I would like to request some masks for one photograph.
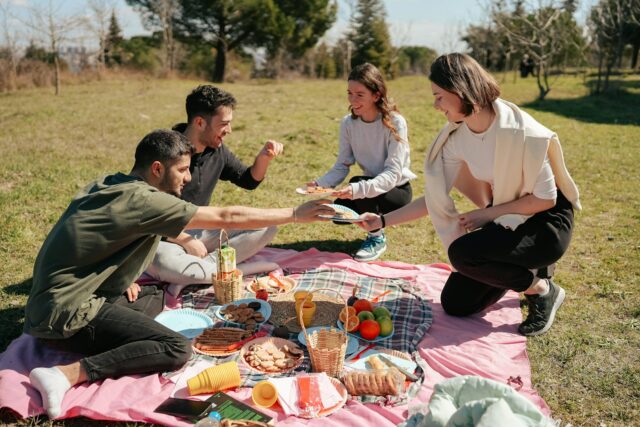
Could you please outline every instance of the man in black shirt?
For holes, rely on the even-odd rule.
[[[196,87],[186,98],[187,123],[176,124],[173,129],[182,133],[192,142],[196,152],[192,157],[190,167],[192,179],[183,189],[182,199],[199,206],[208,206],[214,189],[219,180],[229,181],[242,188],[249,190],[257,188],[264,178],[271,160],[282,153],[283,147],[280,143],[270,140],[265,143],[250,167],[242,163],[223,143],[225,136],[231,133],[231,123],[236,100],[230,93],[210,85]],[[160,243],[153,262],[146,271],[152,278],[174,284],[167,290],[176,296],[182,288],[189,284],[211,284],[211,275],[216,272],[215,250],[219,243],[220,230],[190,230],[173,239]],[[256,253],[268,244],[273,238],[278,230],[275,226],[253,230],[232,230],[228,231],[231,246],[236,249],[236,261],[240,263]]]

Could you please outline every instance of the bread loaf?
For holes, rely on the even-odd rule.
[[[349,394],[353,396],[366,395],[387,396],[385,395],[397,395],[403,391],[404,387],[404,379],[397,369],[383,369],[385,370],[363,371],[354,371],[346,373],[342,376],[342,380],[346,387]]]

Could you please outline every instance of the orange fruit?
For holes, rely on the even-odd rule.
[[[368,340],[372,340],[378,337],[380,333],[380,325],[374,320],[364,320],[360,325],[359,330],[361,337]]]
[[[351,315],[348,320],[348,324],[344,328],[349,332],[354,332],[358,330],[360,323],[359,318],[355,316],[351,317]]]
[[[350,318],[357,317],[357,313],[355,308],[350,306],[349,307],[343,308],[339,315],[339,320],[345,324],[347,312],[348,310],[348,317]]]
[[[367,311],[372,312],[373,310],[373,306],[371,302],[365,299],[359,299],[354,303],[353,308],[355,308],[356,312],[359,313],[362,311]]]

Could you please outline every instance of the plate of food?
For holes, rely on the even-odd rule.
[[[350,355],[357,351],[359,347],[357,340],[354,336],[347,334],[348,341],[346,350],[345,354]],[[306,338],[303,330],[298,335],[298,340],[302,345],[306,347],[307,343],[306,342]],[[307,334],[309,335],[316,330],[325,329],[331,328],[327,326],[319,326],[317,327],[313,327],[307,328]]]
[[[243,346],[240,355],[240,359],[252,369],[258,372],[276,374],[290,371],[301,365],[304,359],[304,351],[292,341],[273,337],[262,337],[249,342]]]
[[[229,349],[234,344],[252,336],[252,332],[239,328],[222,327],[218,328],[210,328],[206,329],[194,339],[193,348],[196,353],[214,356],[225,356],[233,354],[241,350],[242,345],[239,345],[235,348]]]
[[[253,326],[253,330],[259,325],[267,321],[271,315],[271,306],[265,301],[253,298],[248,298],[235,301],[231,303],[219,307],[214,311],[214,315],[218,318],[232,324],[243,325],[247,327]]]
[[[332,216],[326,215],[319,215],[319,217],[328,219],[332,220],[336,222],[342,222],[349,223],[362,222],[359,218],[359,214],[353,210],[345,206],[336,204],[328,204],[326,205],[334,209],[336,213]]]
[[[271,295],[287,293],[294,289],[296,287],[297,283],[295,279],[288,277],[281,276],[275,278],[271,276],[265,276],[252,280],[247,286],[247,290],[253,293],[255,293],[262,289],[266,290]]]
[[[378,335],[373,339],[367,339],[362,337],[360,331],[352,332],[347,332],[347,334],[361,340],[372,343],[379,342],[390,338],[394,335],[395,329],[392,323],[392,328],[390,333],[384,336]],[[337,325],[340,330],[344,330],[344,325],[342,321],[338,320]]]
[[[162,312],[153,319],[159,323],[174,331],[178,332],[187,338],[191,339],[201,334],[203,330],[212,326],[213,326],[213,320],[207,315],[201,312],[191,309],[177,309]]]
[[[335,189],[330,187],[314,186],[308,186],[296,188],[296,193],[303,195],[325,195],[334,193]]]

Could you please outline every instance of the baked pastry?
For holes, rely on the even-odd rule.
[[[342,376],[342,380],[346,387],[348,392],[353,396],[368,395],[384,396],[389,395],[397,395],[403,390],[404,382],[404,378],[396,368],[391,369],[370,371],[357,371],[348,373]]]

